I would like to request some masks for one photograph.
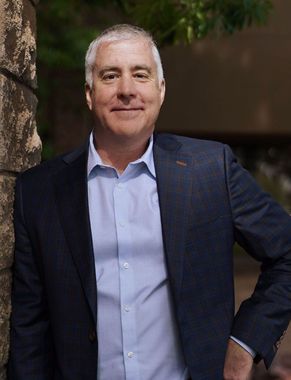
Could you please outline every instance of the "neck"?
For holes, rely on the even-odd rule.
[[[148,143],[148,138],[146,141],[134,143],[135,142],[128,142],[124,141],[117,143],[112,142],[104,144],[102,139],[97,138],[94,134],[94,145],[103,163],[112,166],[120,173],[122,173],[130,162],[134,161],[141,157],[146,150]]]

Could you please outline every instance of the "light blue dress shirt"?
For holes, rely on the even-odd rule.
[[[189,377],[182,353],[174,315],[164,254],[161,225],[160,213],[152,148],[153,144],[152,137],[146,151],[141,158],[129,164],[121,175],[113,167],[103,164],[94,146],[91,133],[88,162],[88,193],[90,218],[94,252],[97,288],[97,317],[98,355],[98,380],[185,380]]]

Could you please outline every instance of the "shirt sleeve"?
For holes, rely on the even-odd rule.
[[[233,336],[230,336],[230,340],[231,339],[237,343],[244,349],[254,358],[255,358],[256,354],[256,352],[251,348],[247,345],[238,339]]]

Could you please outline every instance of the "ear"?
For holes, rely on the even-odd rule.
[[[165,83],[165,79],[163,79],[160,84],[160,98],[161,102],[160,105],[162,105],[164,101],[166,87]]]
[[[85,89],[86,101],[89,109],[92,110],[92,90],[87,82],[86,84],[85,82]]]

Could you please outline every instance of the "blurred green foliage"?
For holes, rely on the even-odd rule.
[[[143,27],[151,32],[160,45],[179,43],[189,43],[195,38],[202,38],[211,33],[226,33],[231,34],[253,24],[261,25],[265,23],[272,8],[272,0],[109,0],[41,0],[38,9],[38,61],[50,67],[71,67],[75,68],[82,67],[84,54],[88,44],[103,28],[117,22],[129,22]]]
[[[82,0],[43,0],[39,3],[37,16],[38,24],[38,60],[39,64],[44,65],[48,68],[53,68],[57,67],[66,68],[79,68],[83,66],[84,56],[84,52],[90,40],[94,39],[100,30],[100,25],[90,23],[90,16],[98,11],[107,1],[95,0],[96,1]]]
[[[272,2],[269,0],[179,0],[181,1],[162,0],[158,1],[154,0],[130,0],[121,2],[127,14],[128,14],[142,26],[151,31],[160,44],[170,44],[184,42],[190,43],[195,38],[203,38],[211,32],[231,34],[237,30],[240,30],[253,24],[261,25],[266,22],[268,14],[272,8]]]

